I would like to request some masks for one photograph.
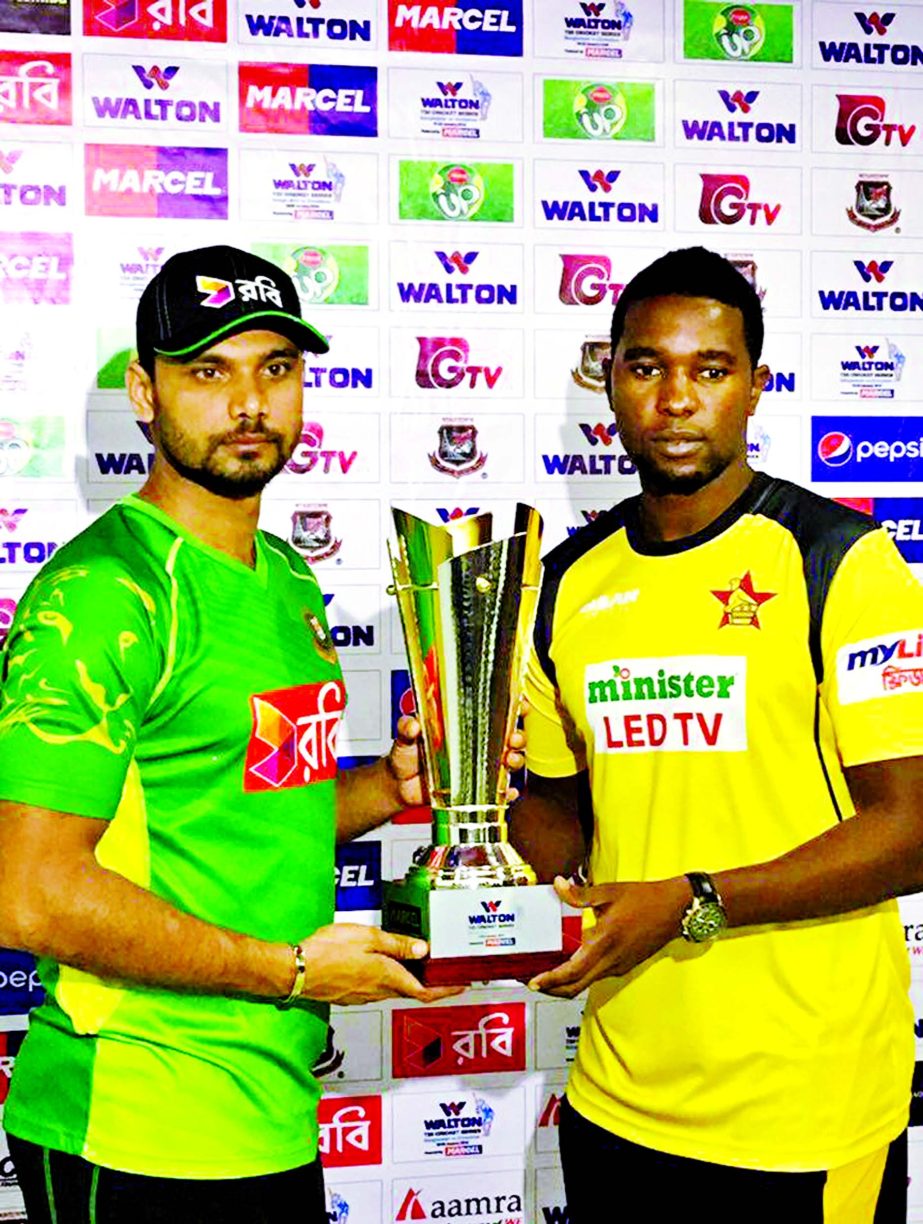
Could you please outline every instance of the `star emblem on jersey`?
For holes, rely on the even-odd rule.
[[[760,606],[775,597],[775,592],[758,592],[754,586],[749,569],[741,578],[732,578],[728,589],[709,592],[723,605],[723,614],[718,626],[719,630],[727,625],[736,626],[750,626],[760,630],[759,612]]]

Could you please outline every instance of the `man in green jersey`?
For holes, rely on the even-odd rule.
[[[302,320],[296,287],[275,265],[230,247],[214,247],[173,256],[142,294],[137,317],[138,358],[127,373],[130,402],[156,449],[149,480],[59,551],[26,592],[5,648],[0,696],[0,944],[37,953],[47,1000],[33,1013],[3,1116],[31,1221],[261,1221],[327,1221],[317,1149],[317,1083],[310,1070],[325,1045],[328,1006],[404,996],[425,1003],[449,992],[424,989],[400,961],[425,954],[425,943],[367,927],[334,924],[334,842],[358,836],[422,798],[414,725],[405,725],[389,754],[372,766],[338,775],[334,748],[346,697],[317,579],[288,544],[257,529],[261,490],[287,461],[302,431],[303,351],[326,352],[326,339]]]

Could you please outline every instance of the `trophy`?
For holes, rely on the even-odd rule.
[[[395,507],[392,512],[398,540],[396,549],[389,545],[393,578],[422,736],[425,774],[433,813],[432,844],[418,848],[404,879],[384,883],[383,928],[428,939],[430,956],[407,966],[427,985],[465,984],[499,978],[524,978],[562,962],[562,907],[551,885],[537,885],[535,873],[509,842],[506,816],[508,773],[504,758],[518,712],[524,669],[538,593],[542,520],[537,510],[519,504],[513,537],[492,541],[492,516],[486,513],[435,526]]]

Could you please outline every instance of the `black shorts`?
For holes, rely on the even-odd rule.
[[[329,1224],[320,1161],[280,1173],[234,1179],[173,1179],[125,1173],[97,1166],[80,1158],[7,1136],[10,1153],[25,1201],[29,1224]]]
[[[633,1222],[702,1220],[708,1224],[905,1224],[907,1209],[907,1131],[881,1152],[834,1170],[802,1173],[771,1172],[726,1166],[662,1153],[625,1140],[585,1119],[564,1098],[560,1115],[560,1145],[570,1224],[629,1224]]]

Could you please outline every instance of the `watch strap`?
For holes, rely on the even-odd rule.
[[[694,896],[704,903],[715,903],[723,907],[721,898],[711,877],[706,872],[690,872],[685,875],[692,889]]]

